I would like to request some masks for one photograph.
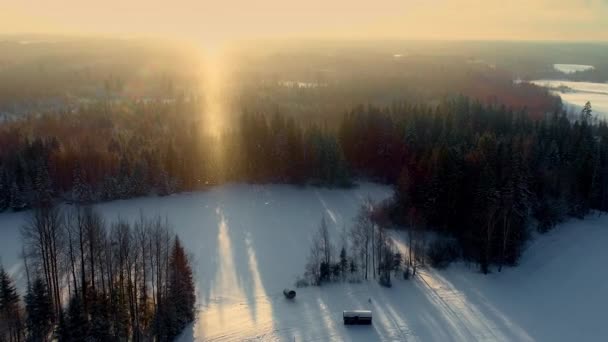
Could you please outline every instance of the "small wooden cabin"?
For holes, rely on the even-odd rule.
[[[351,310],[347,311],[343,311],[343,319],[345,325],[367,325],[372,324],[372,312],[369,310]]]

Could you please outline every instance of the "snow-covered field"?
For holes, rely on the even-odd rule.
[[[594,70],[594,66],[590,65],[570,64],[554,64],[554,69],[566,74],[570,74],[582,71],[590,70]]]
[[[145,214],[166,216],[193,255],[198,291],[199,310],[197,322],[184,333],[180,341],[238,341],[247,340],[280,341],[608,341],[608,326],[605,313],[608,307],[608,274],[605,269],[608,258],[608,217],[590,217],[584,221],[571,221],[538,238],[530,245],[518,267],[485,276],[458,263],[443,271],[423,270],[416,279],[395,281],[391,289],[383,288],[373,281],[359,284],[337,284],[299,289],[295,301],[287,301],[282,294],[282,288],[292,286],[296,277],[303,272],[310,239],[322,215],[326,215],[331,230],[337,235],[344,225],[350,225],[360,203],[368,195],[377,200],[391,196],[390,188],[367,183],[353,190],[333,190],[274,185],[270,186],[227,185],[202,192],[160,198],[152,197],[106,203],[96,206],[110,220],[118,216],[135,220],[141,208]],[[28,213],[0,213],[0,255],[4,264],[15,274],[20,270],[16,258],[20,246],[18,229]],[[342,323],[342,309],[370,308],[374,314],[373,326],[344,327]],[[399,247],[405,249],[401,235],[396,232]]]
[[[586,102],[591,101],[593,112],[603,118],[608,118],[608,83],[576,82],[572,81],[550,80],[535,80],[530,83],[553,89],[560,89],[553,92],[560,96],[563,102],[568,108],[574,112],[580,111]]]

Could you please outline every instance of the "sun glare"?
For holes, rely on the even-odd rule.
[[[204,136],[212,141],[207,152],[211,159],[209,167],[214,171],[216,181],[225,178],[224,145],[222,141],[222,136],[225,131],[228,113],[228,71],[225,51],[220,43],[211,40],[201,43],[201,49],[202,69],[201,73],[202,95],[202,104],[201,113],[203,120],[201,129]]]
[[[225,69],[223,63],[222,52],[220,46],[216,44],[206,44],[202,46],[203,69],[202,72],[203,94],[204,103],[203,114],[205,118],[206,133],[218,139],[221,134],[223,123],[223,118],[225,114],[225,93],[224,95]]]

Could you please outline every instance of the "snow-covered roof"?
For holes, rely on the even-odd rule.
[[[356,316],[362,318],[371,318],[372,316],[372,312],[369,310],[346,310],[344,311],[343,312],[343,316],[346,317],[354,317]]]

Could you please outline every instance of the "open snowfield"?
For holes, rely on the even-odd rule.
[[[573,112],[579,112],[583,107],[587,101],[591,101],[593,112],[603,118],[608,119],[608,83],[579,82],[555,80],[535,80],[530,83],[553,89],[563,86],[569,88],[568,91],[554,91],[556,95],[560,96],[564,104]]]
[[[594,66],[590,65],[570,64],[554,64],[554,69],[566,74],[570,74],[582,71],[590,70],[594,70]]]
[[[160,198],[152,197],[105,203],[96,206],[110,220],[119,216],[134,220],[142,209],[145,214],[166,216],[193,256],[198,295],[198,320],[180,337],[181,341],[453,341],[608,341],[606,314],[608,307],[608,248],[608,216],[590,217],[584,221],[573,220],[532,241],[519,266],[484,276],[460,263],[442,271],[424,269],[414,280],[395,280],[392,289],[381,288],[375,281],[358,284],[337,284],[299,289],[295,301],[287,301],[282,294],[282,288],[292,286],[297,276],[303,272],[311,236],[316,231],[321,215],[326,214],[331,231],[337,236],[344,225],[349,226],[361,201],[368,195],[377,200],[391,196],[390,188],[367,183],[353,190],[302,189],[290,186],[225,185],[207,191]],[[21,268],[17,259],[20,243],[18,230],[28,213],[0,213],[0,254],[3,263],[14,274],[19,274]],[[373,326],[343,327],[341,314],[343,309],[372,309],[374,316]],[[400,234],[395,233],[400,248],[407,249]]]

